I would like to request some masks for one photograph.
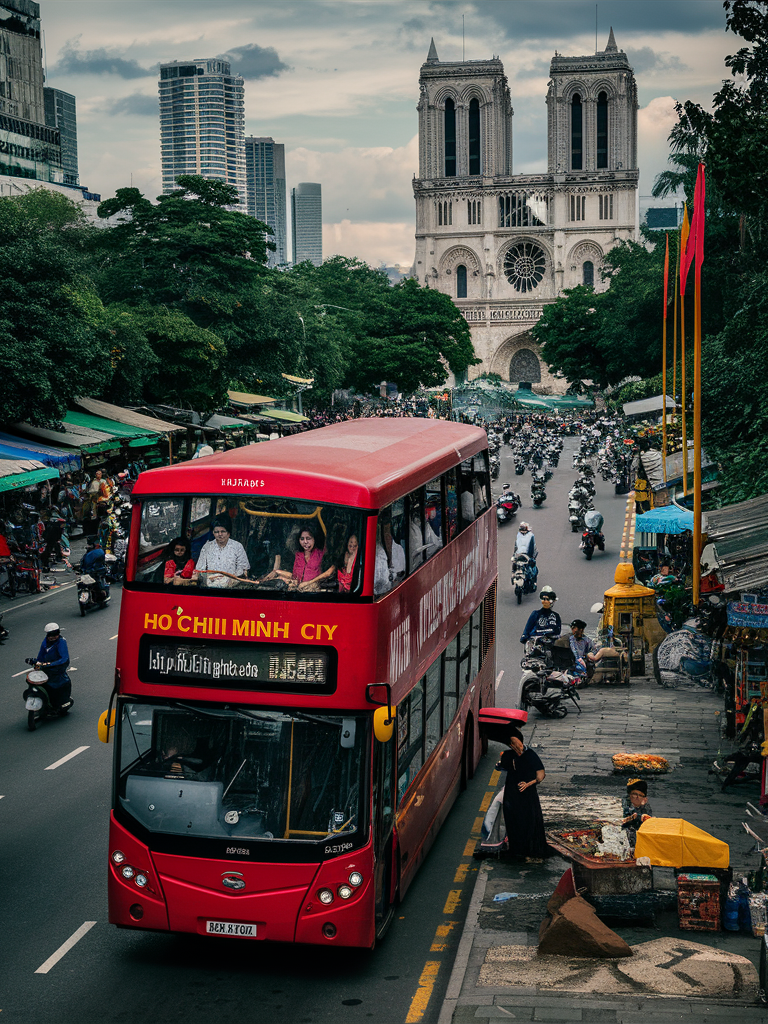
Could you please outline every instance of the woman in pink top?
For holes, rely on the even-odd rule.
[[[352,579],[358,551],[358,540],[356,534],[351,534],[348,539],[343,553],[337,565],[337,571],[338,587],[340,592],[349,592],[351,588]]]

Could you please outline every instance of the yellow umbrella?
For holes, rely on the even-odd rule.
[[[678,868],[685,867],[718,868],[727,869],[729,865],[729,846],[696,826],[682,819],[651,817],[638,828],[635,850],[635,858],[648,857],[652,865]]]

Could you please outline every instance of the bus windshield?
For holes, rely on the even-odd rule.
[[[134,581],[145,589],[160,590],[170,587],[214,588],[222,594],[229,590],[258,592],[333,593],[359,594],[362,586],[364,549],[365,514],[357,509],[310,501],[249,495],[237,496],[162,497],[145,499],[142,503],[140,535]]]
[[[124,703],[121,708],[118,747],[118,805],[152,833],[207,838],[316,842],[338,837],[362,839],[365,833],[367,717],[328,715],[258,709],[195,707],[171,701],[164,703]]]

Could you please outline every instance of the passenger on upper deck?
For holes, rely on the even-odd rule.
[[[342,554],[337,563],[336,568],[338,583],[338,588],[340,592],[349,592],[351,589],[352,580],[359,547],[357,536],[352,532],[348,538]]]
[[[214,539],[205,543],[199,555],[193,579],[203,583],[206,587],[219,588],[233,587],[237,584],[237,577],[245,577],[249,568],[249,562],[243,545],[231,538],[231,523],[228,517],[219,517],[214,520],[213,529]]]

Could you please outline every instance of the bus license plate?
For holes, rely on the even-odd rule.
[[[206,925],[206,934],[230,937],[253,938],[257,938],[257,926],[254,924],[247,924],[232,922],[207,920]]]

